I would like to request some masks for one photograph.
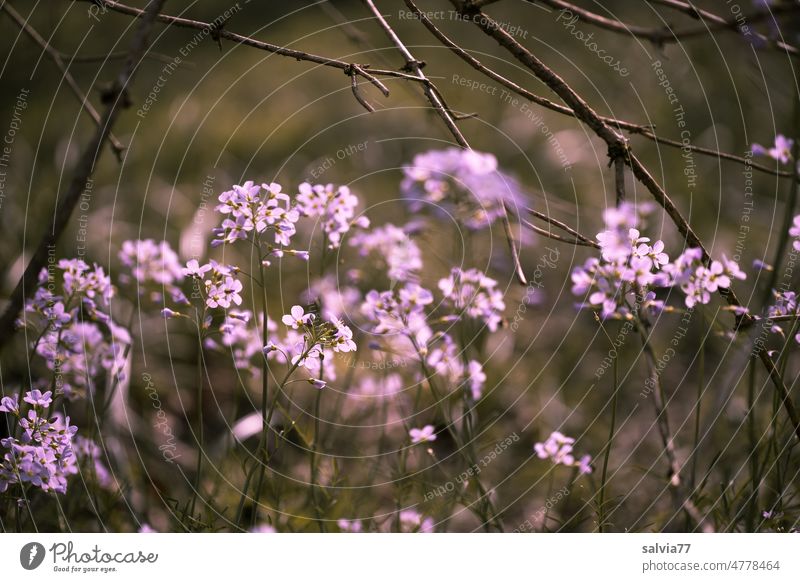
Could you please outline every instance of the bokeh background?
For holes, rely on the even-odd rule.
[[[220,192],[247,179],[279,182],[291,193],[304,181],[351,185],[374,225],[416,219],[400,196],[401,169],[418,153],[455,144],[415,83],[387,78],[388,99],[366,84],[361,90],[377,111],[369,113],[353,98],[349,78],[340,71],[205,37],[191,46],[197,31],[159,25],[130,95],[132,103],[113,131],[129,147],[121,164],[107,147],[97,165],[86,209],[78,210],[58,245],[58,256],[77,256],[80,214],[88,215],[87,257],[116,274],[121,241],[134,238],[166,239],[185,258],[208,256],[213,201]],[[611,372],[595,377],[620,324],[599,325],[589,312],[575,310],[569,272],[593,253],[518,229],[524,267],[541,282],[515,332],[506,328],[491,338],[487,395],[479,405],[478,451],[488,451],[513,433],[521,437],[482,472],[509,531],[532,517],[561,486],[571,491],[536,529],[593,531],[597,474],[579,478],[534,457],[533,445],[557,429],[577,438],[576,449],[597,457],[608,437]],[[241,379],[224,353],[206,355],[205,430],[210,470],[203,488],[209,503],[196,521],[178,519],[189,493],[193,464],[197,342],[190,325],[166,323],[154,306],[138,305],[123,287],[116,305],[121,319],[133,321],[134,347],[124,393],[100,420],[106,459],[121,487],[99,501],[100,517],[87,508],[87,488],[73,487],[59,512],[74,530],[136,531],[143,522],[163,531],[230,529],[226,516],[237,502],[245,453],[229,451],[230,422],[258,409],[259,387]],[[770,144],[777,133],[794,134],[795,59],[727,29],[662,46],[580,23],[575,25],[630,72],[624,77],[601,61],[553,10],[534,3],[504,0],[485,9],[497,20],[516,27],[516,38],[556,71],[600,113],[656,127],[658,135],[680,140],[685,128],[692,144],[744,156],[754,142]],[[602,226],[602,210],[614,203],[614,183],[604,144],[577,121],[530,104],[505,100],[503,90],[442,47],[399,1],[377,3],[454,111],[477,115],[458,124],[474,148],[495,154],[501,167],[518,180],[530,204],[592,237]],[[11,149],[0,218],[1,293],[9,294],[23,270],[22,252],[35,247],[94,127],[48,57],[8,18],[0,13],[0,131],[5,133],[21,90],[30,91]],[[737,511],[750,476],[743,376],[748,357],[725,331],[733,321],[716,298],[700,315],[663,374],[679,455],[686,459],[691,449],[701,338],[705,336],[704,438],[696,457],[702,482],[699,505],[734,530],[751,527]],[[715,255],[737,256],[749,277],[735,289],[752,311],[762,310],[768,274],[751,269],[753,259],[771,261],[791,184],[712,156],[692,155],[631,135],[633,147]],[[640,398],[645,376],[640,344],[633,333],[620,353],[619,433],[610,459],[611,530],[685,529],[684,519],[673,516],[651,401]],[[326,518],[365,519],[365,529],[381,530],[396,507],[395,457],[374,455],[374,444],[384,431],[381,407],[358,409],[347,395],[367,372],[342,366],[342,390],[325,403],[321,415],[325,428],[323,473],[333,495]],[[361,2],[240,2],[224,28],[273,43],[375,67],[399,70],[405,62]],[[127,50],[136,22],[126,15],[99,12],[87,2],[12,3],[55,48],[69,56],[100,57],[70,64],[70,72],[99,109],[103,90],[117,75],[122,61],[105,56]],[[475,233],[468,250],[451,223],[429,215],[416,238],[425,255],[424,281],[432,287],[455,263],[484,270],[504,288],[509,318],[527,293],[513,278],[502,229]],[[283,531],[310,529],[306,459],[300,447],[286,447],[270,472],[266,503],[279,502],[279,511],[263,513]],[[540,95],[556,100],[550,91],[473,25],[445,16],[435,24],[486,65]],[[655,2],[580,1],[582,7],[644,27],[683,29],[699,22]],[[775,503],[774,471],[782,472],[784,523],[758,519],[758,528],[790,527],[797,517],[797,455],[789,449],[765,464],[759,510]],[[446,437],[433,446],[440,467],[422,452],[410,460],[425,470],[410,484],[406,504],[421,503],[423,493],[460,473]],[[316,264],[283,263],[270,290],[271,317],[277,319],[300,299]],[[152,377],[186,463],[164,463],[142,374]],[[462,504],[439,498],[416,507],[443,531],[470,531],[482,525]],[[169,1],[164,12],[210,22],[235,5],[227,0]],[[19,336],[2,353],[2,384],[14,387],[28,377],[25,342]],[[759,434],[778,429],[788,444],[785,425],[771,422],[773,395],[760,370],[754,382],[762,401],[756,424]],[[649,218],[648,236],[664,239],[675,256],[684,246],[670,221],[657,211]],[[753,25],[764,34],[798,42],[796,14]],[[663,351],[680,322],[676,315],[660,319],[655,349]],[[653,63],[658,61],[686,116],[682,129]],[[734,3],[696,3],[732,19]],[[160,76],[165,81],[149,110],[138,113]],[[452,11],[449,2],[420,0],[422,10]],[[650,201],[644,188],[629,180],[629,199]],[[749,232],[740,239],[743,209],[753,200]],[[401,425],[385,431],[397,447],[405,437]],[[296,409],[310,411],[311,394],[298,394]],[[55,512],[40,518],[43,529],[59,527]],[[739,1],[741,13],[750,15],[763,4]],[[346,267],[335,271],[340,284],[354,284]],[[300,431],[311,423],[310,412],[299,417]],[[557,249],[555,266],[540,266]],[[754,197],[745,198],[745,186],[751,178]],[[790,361],[786,377],[794,379],[798,370]],[[232,250],[225,261],[247,260]],[[72,412],[85,423],[91,411]],[[428,414],[419,424],[442,421]],[[345,250],[343,266],[356,256]],[[167,71],[176,55],[183,61]],[[487,86],[471,89],[472,79]]]

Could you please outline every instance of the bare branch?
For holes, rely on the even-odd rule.
[[[48,258],[48,249],[55,245],[65,228],[80,197],[102,154],[104,144],[109,137],[111,130],[121,111],[126,105],[128,88],[147,49],[147,39],[152,28],[154,20],[166,0],[151,0],[146,8],[143,19],[136,32],[125,64],[114,84],[113,94],[103,114],[93,137],[82,154],[66,192],[60,198],[60,202],[55,210],[51,227],[41,240],[35,252],[28,263],[23,274],[11,295],[9,303],[0,319],[0,349],[14,336],[16,318],[23,306],[25,298],[35,289],[39,273],[46,265]]]
[[[584,246],[589,246],[600,249],[599,244],[562,222],[532,208],[526,208],[527,212],[536,217],[547,222],[552,225],[561,229],[573,236],[578,240],[582,242]]]
[[[577,117],[572,109],[535,94],[486,66],[479,60],[471,55],[440,30],[415,4],[412,0],[404,0],[407,6],[435,37],[461,59],[480,72],[515,93],[536,104],[558,113],[572,117]],[[640,135],[652,141],[680,149],[688,149],[697,153],[738,163],[767,174],[783,177],[794,177],[792,172],[778,170],[759,164],[740,156],[673,140],[656,135],[651,126],[632,123],[611,117],[599,116],[607,125],[623,130],[635,135]]]
[[[561,0],[524,0],[530,3],[541,3],[555,9],[569,12],[573,17],[599,28],[622,34],[629,35],[647,40],[659,46],[670,43],[675,43],[691,38],[709,34],[714,30],[737,30],[741,25],[736,19],[726,20],[710,12],[697,10],[686,4],[687,9],[692,9],[692,14],[702,20],[709,20],[711,24],[704,23],[703,25],[684,30],[674,30],[668,27],[655,29],[628,24],[615,19],[606,17]],[[757,32],[753,32],[754,37],[767,46],[774,45],[778,49],[796,57],[800,52],[797,48],[782,41],[773,42],[769,37]],[[798,6],[791,7],[796,10]]]
[[[565,238],[549,230],[543,229],[524,219],[520,219],[521,222],[535,232],[550,239],[578,246],[584,246],[596,248],[599,248],[599,244],[590,241],[577,238],[573,240]]]
[[[35,43],[41,47],[61,72],[68,86],[80,102],[81,106],[98,126],[101,122],[100,116],[70,73],[62,58],[61,54],[55,49],[6,1],[1,7],[9,16]],[[125,147],[113,134],[109,132],[109,144],[118,160],[121,163]]]

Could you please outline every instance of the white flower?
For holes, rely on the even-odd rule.
[[[302,306],[296,305],[291,308],[290,314],[283,315],[282,322],[293,329],[299,329],[300,326],[310,323],[314,318],[314,314],[306,314]]]

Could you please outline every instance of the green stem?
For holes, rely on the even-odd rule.
[[[699,453],[699,445],[701,422],[701,408],[702,398],[704,391],[705,348],[706,334],[704,333],[699,350],[699,373],[696,397],[696,403],[692,457],[692,461],[689,480],[689,487],[693,492],[696,482],[696,476],[697,464]],[[700,309],[700,318],[702,323],[705,323],[705,315],[701,304]]]
[[[613,372],[614,388],[612,396],[612,407],[608,441],[605,447],[601,475],[601,481],[599,499],[599,517],[598,529],[601,534],[605,529],[605,496],[607,484],[607,476],[609,460],[616,429],[616,422],[618,395],[619,391],[618,372],[618,353],[613,362]]]
[[[197,425],[196,431],[198,442],[198,447],[195,476],[193,488],[193,494],[190,512],[194,518],[196,503],[199,493],[201,477],[204,442],[203,417],[203,370],[202,366],[203,360],[203,340],[200,326],[202,322],[198,321],[198,340],[199,338],[197,365],[196,387]]]

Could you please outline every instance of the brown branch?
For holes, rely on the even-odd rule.
[[[570,13],[574,17],[593,26],[613,32],[628,35],[647,40],[658,46],[670,43],[674,43],[711,33],[714,29],[723,30],[737,30],[740,26],[739,21],[732,19],[728,20],[706,11],[699,11],[687,4],[687,9],[692,9],[694,14],[702,20],[709,20],[711,25],[704,23],[703,25],[684,30],[674,30],[669,27],[654,29],[624,23],[616,19],[606,17],[561,0],[524,0],[530,3],[541,3],[555,9]],[[753,35],[760,41],[766,44],[773,44],[776,48],[794,56],[800,55],[800,50],[793,46],[781,41],[773,42],[767,36],[754,31]],[[797,5],[791,7],[797,10]]]
[[[15,322],[27,296],[35,289],[38,276],[47,263],[49,248],[55,245],[66,226],[78,201],[102,154],[104,144],[108,140],[111,130],[121,111],[126,105],[128,88],[147,49],[147,40],[157,14],[166,0],[151,0],[132,41],[128,59],[114,84],[112,96],[101,118],[94,135],[78,161],[71,181],[54,212],[53,222],[49,231],[44,235],[18,283],[12,293],[8,305],[0,318],[0,349],[12,338],[16,327]]]
[[[61,72],[68,86],[79,101],[81,106],[92,119],[96,125],[100,126],[101,120],[100,115],[80,88],[75,80],[69,72],[60,52],[54,49],[8,2],[4,2],[0,7],[20,28],[28,36],[42,49]],[[109,144],[118,160],[122,161],[123,153],[126,148],[113,134],[109,132]]]
[[[768,353],[766,349],[760,349],[757,354],[765,367],[790,420],[796,437],[800,442],[800,415],[797,411],[791,398],[790,391],[787,387],[780,373],[771,357]]]
[[[348,72],[350,76],[351,80],[351,88],[354,96],[359,103],[370,113],[375,111],[374,107],[370,104],[362,94],[359,88],[358,81],[358,74],[355,67],[352,67]]]
[[[698,27],[694,31],[685,31],[689,34],[693,33],[698,35],[710,31],[728,29],[736,30],[740,28],[740,22],[735,19],[727,20],[712,12],[698,8],[692,4],[681,0],[646,0],[652,4],[659,4],[680,11],[697,20],[709,22],[703,27]],[[742,17],[747,24],[752,24],[793,12],[797,11],[800,7],[797,3],[787,3],[772,7],[768,10],[761,10]]]
[[[552,225],[561,229],[573,236],[578,240],[582,242],[584,246],[589,246],[600,249],[600,245],[571,227],[562,222],[532,208],[526,208],[526,211],[532,215],[545,221]]]
[[[407,6],[431,33],[457,56],[478,71],[515,93],[536,104],[558,113],[575,118],[575,112],[568,107],[561,105],[528,90],[486,66],[481,61],[474,57],[443,33],[415,4],[412,0],[404,0]],[[759,164],[740,156],[690,144],[684,144],[678,141],[658,136],[652,130],[652,126],[637,124],[611,117],[599,116],[608,125],[628,132],[634,135],[639,135],[657,143],[680,149],[688,149],[697,153],[738,163],[767,174],[783,177],[794,177],[793,173],[789,171],[781,171]]]
[[[613,162],[615,169],[615,182],[616,204],[618,206],[624,202],[626,197],[625,186],[625,161],[623,157],[619,155]]]
[[[577,246],[585,246],[595,248],[600,248],[598,244],[592,241],[582,239],[577,237],[573,240],[568,239],[549,230],[546,230],[524,219],[520,218],[520,222],[535,232],[550,239]]]
[[[318,55],[269,43],[229,31],[212,22],[205,22],[164,14],[158,14],[157,21],[176,27],[200,30],[214,30],[215,38],[224,39],[279,55],[339,69],[345,72],[349,71],[352,64],[341,60]],[[385,95],[389,95],[388,88],[375,77],[376,74],[407,78],[412,76],[399,74],[395,71],[377,70],[366,71],[367,65],[360,65],[356,72],[374,85]],[[144,14],[143,10],[111,0],[81,0],[87,2],[98,3],[110,10],[138,18],[142,18]]]

